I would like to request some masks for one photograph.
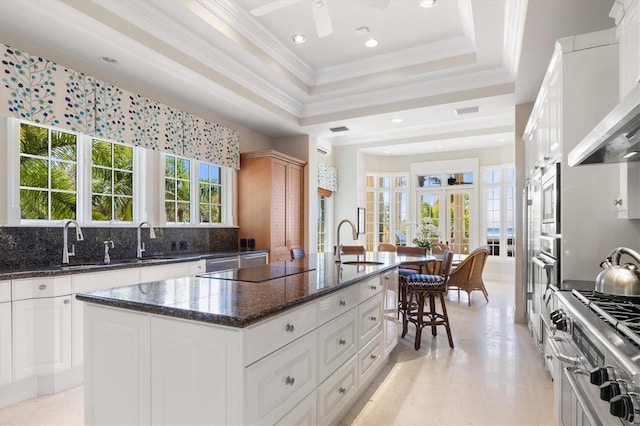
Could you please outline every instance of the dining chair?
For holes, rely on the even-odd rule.
[[[345,254],[365,254],[366,251],[365,246],[359,245],[342,245],[342,253]]]
[[[304,248],[291,248],[290,250],[291,260],[300,259],[300,258],[304,258],[306,255]]]
[[[389,243],[380,243],[378,247],[378,251],[381,252],[395,252],[398,250],[397,249],[396,245]]]
[[[401,337],[405,337],[408,331],[408,322],[414,323],[416,330],[414,347],[417,351],[421,345],[421,334],[424,327],[431,326],[432,336],[438,336],[436,327],[441,325],[445,327],[450,348],[454,347],[450,324],[446,308],[445,297],[447,293],[447,284],[453,258],[453,250],[445,250],[440,261],[437,274],[413,274],[400,276],[399,280],[403,281],[406,288],[405,310],[403,314],[403,325]],[[440,300],[441,312],[437,312],[436,297]],[[428,310],[424,309],[428,298]]]
[[[450,248],[447,245],[447,244],[441,242],[436,244],[432,248],[432,254],[441,254],[446,250]]]
[[[488,293],[484,284],[482,276],[489,254],[489,250],[487,246],[480,246],[471,252],[451,273],[447,284],[447,288],[453,288],[458,290],[458,301],[460,298],[460,291],[462,290],[468,293],[468,303],[471,307],[471,292],[478,290],[482,292],[488,303]]]

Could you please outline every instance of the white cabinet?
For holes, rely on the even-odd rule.
[[[206,324],[153,317],[151,323],[151,376],[159,379],[151,382],[152,414],[152,423],[157,425],[240,424],[242,420],[236,414],[241,412],[242,396],[242,384],[240,379],[229,373],[235,371],[241,371],[244,367],[242,360],[242,334],[236,330],[223,329]]]
[[[351,309],[350,311],[336,318],[320,327],[317,332],[318,340],[318,379],[320,383],[324,380],[349,358],[355,354],[358,348],[357,321],[357,309]]]
[[[0,385],[8,384],[12,382],[13,369],[12,362],[12,345],[11,290],[11,281],[0,281]]]
[[[193,262],[189,262],[189,270],[188,274],[189,276],[193,276],[206,272],[206,261],[204,260],[200,260]]]
[[[273,354],[246,368],[246,396],[245,400],[247,409],[246,422],[251,425],[262,424],[273,424],[277,422],[316,388],[316,333],[310,333],[282,348]]]
[[[53,374],[71,368],[71,295],[61,296],[60,297],[27,299],[12,302],[13,346],[13,376],[16,381],[35,376]]]
[[[382,361],[384,357],[383,333],[381,332],[363,347],[358,354],[358,374],[359,386],[367,386],[375,376],[376,368]]]
[[[314,390],[300,403],[295,407],[284,417],[276,424],[279,426],[297,426],[301,425],[312,426],[316,425],[317,411],[317,392]]]
[[[380,277],[384,290],[383,294],[384,322],[384,352],[387,356],[396,345],[398,340],[398,285],[398,273],[396,268],[393,271],[385,273]]]
[[[317,302],[318,312],[318,323],[322,324],[354,308],[358,305],[360,295],[359,290],[359,286],[354,285],[321,299]]]
[[[150,324],[148,315],[116,309],[111,309],[89,304],[85,308],[85,346],[87,356],[85,362],[85,389],[96,389],[96,392],[85,392],[84,396],[85,424],[121,424],[151,424],[150,402],[151,398],[150,361]],[[103,368],[104,365],[111,365],[116,368]]]
[[[190,268],[197,268],[197,265],[192,265],[192,263],[199,263],[197,262],[181,262],[177,263],[173,263],[162,265],[147,266],[139,268],[139,282],[142,283],[185,277],[190,275]]]
[[[71,282],[73,296],[71,305],[72,309],[72,366],[78,366],[83,364],[84,355],[83,330],[83,311],[84,303],[76,299],[75,294],[134,284],[139,283],[139,272],[138,268],[129,268],[110,271],[104,271],[92,273],[87,273],[72,275]]]
[[[610,14],[615,20],[617,27],[616,34],[619,42],[620,64],[620,93],[620,98],[626,96],[633,87],[640,83],[640,1],[636,0],[624,0],[615,2]]]

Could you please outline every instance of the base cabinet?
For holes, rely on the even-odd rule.
[[[0,303],[0,385],[11,383],[13,379],[12,350],[12,322],[11,318],[12,312],[10,302]]]
[[[356,284],[245,329],[238,329],[85,303],[85,421],[86,425],[99,424],[336,424],[380,371],[388,359],[385,353],[385,330],[382,326],[383,292],[379,288],[385,277],[381,275],[367,282],[371,295]],[[266,334],[272,336],[282,335],[276,348],[255,337]],[[367,297],[354,300],[354,294]],[[369,287],[378,282],[376,290]],[[390,280],[398,276],[392,272]]]

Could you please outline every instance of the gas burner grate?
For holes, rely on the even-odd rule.
[[[582,303],[586,304],[589,308],[617,330],[631,340],[635,345],[640,347],[640,304],[638,298],[632,298],[621,296],[613,296],[591,291],[587,291],[573,290],[572,292]]]

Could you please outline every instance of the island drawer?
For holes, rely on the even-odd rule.
[[[356,352],[358,348],[357,310],[353,309],[348,312],[323,325],[319,328],[317,333],[318,339],[318,380],[321,382],[330,375]]]
[[[250,365],[266,355],[277,350],[285,345],[315,329],[317,325],[317,318],[316,303],[314,302],[298,308],[259,323],[246,329],[245,337],[246,347],[246,352],[245,365]]]
[[[325,297],[317,302],[318,312],[318,320],[319,324],[325,323],[357,306],[359,302],[359,289],[358,285],[352,285],[331,295]]]
[[[310,333],[254,364],[246,368],[246,396],[245,401],[247,409],[247,424],[253,425],[262,424],[274,424],[305,398],[310,393],[316,388],[316,333]]]
[[[382,287],[379,276],[374,277],[363,281],[358,284],[359,290],[359,301],[362,302],[382,292]]]
[[[358,354],[358,364],[359,386],[361,387],[367,385],[369,381],[373,378],[373,373],[377,371],[375,367],[382,361],[384,356],[383,333],[379,333],[377,336],[364,346]]]
[[[373,298],[359,305],[358,309],[359,325],[359,348],[363,348],[372,338],[382,330],[383,306],[382,298]]]
[[[317,413],[317,394],[315,389],[301,402],[295,407],[284,417],[277,423],[277,426],[300,425],[312,426],[316,425]]]
[[[355,355],[318,387],[318,398],[317,409],[318,413],[317,424],[328,425],[337,423],[346,410],[350,402],[356,396],[357,390],[357,372],[356,357]]]

